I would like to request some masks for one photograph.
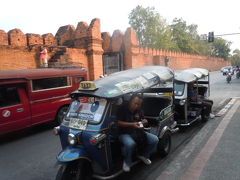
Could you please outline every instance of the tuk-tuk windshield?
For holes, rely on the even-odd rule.
[[[174,92],[176,96],[182,96],[184,92],[184,83],[177,83],[176,81],[175,86],[175,91]]]
[[[66,115],[65,120],[68,121],[72,119],[75,119],[87,121],[87,123],[94,124],[96,124],[100,122],[104,113],[105,108],[107,103],[107,100],[102,98],[90,97],[79,97],[77,100],[73,101]]]

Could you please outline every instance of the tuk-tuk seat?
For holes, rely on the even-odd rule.
[[[204,96],[205,95],[207,91],[207,87],[203,86],[199,86],[198,89],[198,94]]]
[[[166,98],[150,97],[144,97],[143,104],[144,117],[149,121],[149,125],[152,126],[153,126],[157,125],[160,120],[160,112],[170,104],[171,100]]]

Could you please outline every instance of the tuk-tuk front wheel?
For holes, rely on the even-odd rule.
[[[164,132],[166,133],[162,136],[163,137],[159,139],[158,147],[158,151],[162,157],[163,157],[167,156],[170,152],[171,148],[171,133],[169,132]]]
[[[58,171],[56,176],[56,180],[88,180],[92,179],[92,171],[91,166],[89,162],[85,160],[81,160],[77,162],[72,162],[61,165],[61,166]]]
[[[64,117],[66,112],[67,112],[68,108],[68,106],[62,106],[59,110],[57,114],[57,123],[60,124],[62,123]]]

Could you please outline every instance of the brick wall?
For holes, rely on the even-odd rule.
[[[0,45],[8,45],[8,35],[5,31],[1,30],[0,31]]]
[[[124,43],[123,41],[125,56],[124,63],[126,69],[144,66],[149,65],[156,65],[167,66],[175,70],[193,67],[205,68],[211,71],[219,70],[221,67],[225,66],[230,65],[230,63],[221,58],[217,58],[211,57],[185,53],[165,50],[148,48],[141,48],[138,43],[137,41],[137,37],[136,33],[132,28],[128,28],[124,35]]]
[[[98,77],[103,74],[103,67],[102,54],[108,52],[122,52],[124,55],[124,68],[127,69],[148,65],[157,65],[168,66],[174,70],[192,67],[200,67],[212,70],[219,70],[221,67],[229,65],[229,62],[223,60],[223,59],[184,53],[148,48],[141,48],[138,43],[137,34],[132,28],[128,28],[124,33],[119,30],[115,30],[112,36],[107,32],[101,33],[100,20],[98,19],[93,19],[89,25],[85,22],[79,22],[76,29],[73,25],[68,25],[60,27],[55,36],[50,33],[42,35],[34,34],[25,34],[19,29],[10,30],[7,34],[4,30],[0,30],[0,70],[15,69],[30,69],[39,67],[40,46],[43,45],[48,49],[49,57],[52,61],[58,61],[58,65],[62,62],[71,62],[82,63],[84,67],[88,68],[89,76],[91,80],[100,78]],[[56,57],[57,59],[51,59]]]
[[[25,47],[19,47],[15,48],[3,46],[0,46],[0,70],[19,69],[32,69],[37,68],[37,61],[36,52],[35,50],[29,51],[29,49]]]

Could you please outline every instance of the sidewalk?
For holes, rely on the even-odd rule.
[[[205,180],[213,179],[219,180],[223,180],[228,179],[226,180],[234,179],[232,180],[240,179],[240,158],[239,154],[240,148],[240,119],[238,118],[240,115],[239,107],[240,101],[238,98],[226,114],[205,145],[201,150],[181,179],[186,180],[200,179]]]
[[[215,121],[221,121],[210,135],[207,135],[212,126],[207,126],[200,132],[187,144],[183,150],[169,165],[159,176],[157,180],[201,180],[240,180],[240,98],[234,98],[223,108],[222,115],[221,119],[216,117]],[[223,114],[224,110],[226,114]]]

